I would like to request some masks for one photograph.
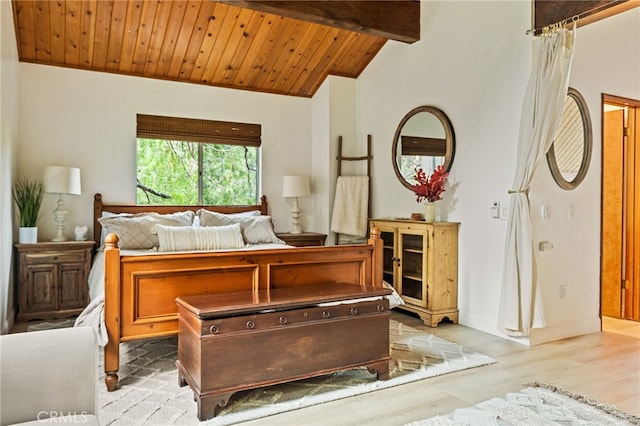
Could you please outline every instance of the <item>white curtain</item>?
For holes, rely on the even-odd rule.
[[[499,329],[506,334],[519,337],[528,336],[531,328],[545,327],[544,313],[540,291],[536,275],[536,256],[532,230],[528,192],[535,169],[550,147],[558,129],[568,88],[568,81],[573,54],[575,30],[571,31],[562,28],[535,38],[532,47],[532,68],[523,103],[519,134],[516,170],[510,194],[510,209],[506,239],[498,324]]]

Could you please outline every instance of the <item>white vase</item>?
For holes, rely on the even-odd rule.
[[[430,223],[435,222],[436,216],[436,202],[426,202],[424,203],[425,207],[425,222]]]
[[[31,244],[37,242],[37,235],[38,227],[19,227],[18,242],[22,244]]]

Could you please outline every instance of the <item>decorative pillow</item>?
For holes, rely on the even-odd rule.
[[[161,214],[152,212],[121,216],[105,217],[98,219],[102,226],[105,233],[116,233],[119,238],[119,248],[124,249],[150,249],[159,245],[158,237],[152,233],[151,229],[158,224],[170,226],[184,226],[191,227],[195,214],[191,211],[185,211],[169,214]]]
[[[252,217],[258,216],[262,215],[260,211],[256,210],[245,212],[229,214],[214,212],[204,209],[199,209],[197,212],[200,226],[220,226],[229,225],[242,222]]]
[[[274,231],[273,221],[270,216],[255,216],[243,221],[240,225],[244,241],[248,244],[260,244],[271,243],[286,244],[285,242],[277,237]]]
[[[240,224],[235,224],[226,226],[210,227],[194,227],[155,225],[151,231],[158,234],[159,244],[159,251],[165,252],[176,251],[210,250],[223,249],[237,249],[245,246],[240,229]]]

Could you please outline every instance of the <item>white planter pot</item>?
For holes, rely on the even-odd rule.
[[[20,227],[19,229],[18,242],[22,244],[29,244],[37,242],[37,235],[38,227]]]

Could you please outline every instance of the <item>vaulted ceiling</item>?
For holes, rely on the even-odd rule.
[[[242,89],[306,97],[311,97],[329,74],[351,77],[358,77],[389,38],[409,43],[418,40],[420,32],[420,4],[418,0],[397,1],[272,1],[148,0],[12,0],[20,61]]]
[[[412,44],[420,38],[420,0],[331,0],[255,1],[233,0],[216,1],[206,0],[12,0],[19,59],[25,62],[74,68],[305,97],[311,97],[329,74],[357,78],[389,39]],[[532,0],[532,22],[534,29],[580,15],[579,26],[639,5],[640,0],[598,0],[592,1]]]

